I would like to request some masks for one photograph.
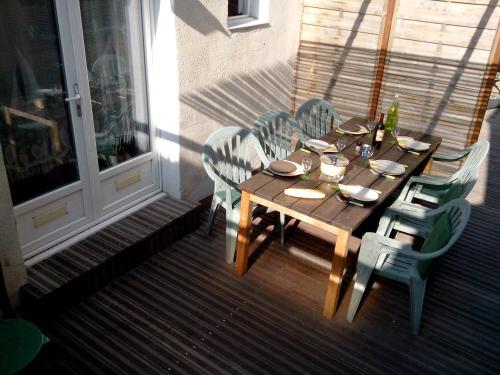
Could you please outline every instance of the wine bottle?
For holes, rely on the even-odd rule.
[[[384,121],[384,113],[381,113],[380,119],[377,125],[377,129],[374,137],[375,141],[374,145],[376,149],[380,149],[383,139],[385,130]]]
[[[396,128],[398,123],[399,113],[399,103],[398,94],[395,94],[394,99],[388,111],[388,115],[385,123],[385,127],[386,131],[390,132]]]
[[[373,128],[371,136],[372,136],[371,142],[371,146],[375,148],[376,139],[376,135],[378,130],[379,122],[377,122],[374,128]]]

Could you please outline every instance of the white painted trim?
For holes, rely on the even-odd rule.
[[[249,16],[243,16],[228,17],[228,30],[235,30],[269,24],[269,0],[252,0],[249,4]]]
[[[49,244],[25,257],[25,265],[29,267],[53,255],[93,234],[110,225],[156,201],[166,196],[166,194],[156,192],[154,195],[139,203],[132,202],[126,210],[112,216],[108,215],[100,219],[98,224],[92,223],[90,227],[86,226],[63,237],[63,242],[58,241],[54,243]]]
[[[28,201],[15,206],[13,210],[15,216],[19,216],[24,214],[37,208],[45,205],[78,191],[82,191],[82,182],[78,180],[76,182],[69,184],[40,196],[32,199]]]
[[[151,120],[157,130],[156,144],[159,152],[162,181],[162,190],[175,198],[180,198],[180,147],[179,143],[180,123],[179,88],[176,34],[175,24],[174,1],[164,0],[151,0],[151,15],[150,19],[152,34],[152,61],[149,78],[150,90]]]
[[[145,163],[152,159],[155,160],[153,152],[148,152],[135,157],[130,159],[125,162],[118,164],[103,171],[99,173],[99,181],[102,181],[132,169],[133,168]],[[156,178],[154,181],[156,182]]]

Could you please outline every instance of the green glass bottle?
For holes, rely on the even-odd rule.
[[[399,101],[398,96],[399,95],[395,94],[394,99],[389,109],[387,114],[387,118],[385,124],[385,131],[390,132],[397,127],[398,123],[399,113]]]

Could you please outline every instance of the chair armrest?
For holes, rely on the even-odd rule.
[[[375,243],[378,251],[385,254],[404,255],[408,257],[419,261],[430,260],[441,254],[435,252],[431,253],[421,253],[414,250],[410,244],[409,244],[374,233],[367,233],[363,236],[362,241],[369,241]]]
[[[401,193],[397,199],[398,202],[404,202],[402,201],[410,202],[412,201],[416,193],[420,191],[424,185],[444,186],[451,183],[448,178],[437,176],[432,176],[423,174],[419,176],[412,176],[408,181],[401,191]]]
[[[446,177],[423,174],[422,175],[410,177],[408,184],[416,183],[426,185],[441,185],[450,184],[450,180]]]
[[[387,208],[384,214],[385,217],[394,217],[398,216],[402,217],[416,220],[421,221],[426,221],[430,216],[434,216],[434,210],[427,209],[417,205],[405,202],[395,202],[394,205]]]
[[[457,161],[468,155],[470,153],[470,149],[468,148],[460,151],[449,152],[445,153],[446,152],[436,152],[431,155],[431,157],[433,160],[446,162]]]

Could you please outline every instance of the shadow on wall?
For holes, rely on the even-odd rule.
[[[293,80],[293,60],[291,59],[286,62],[277,63],[268,67],[245,74],[235,74],[197,91],[180,95],[180,102],[194,111],[196,119],[201,124],[201,119],[206,118],[213,121],[213,131],[218,127],[229,126],[235,126],[250,128],[258,116],[267,111],[274,110],[290,111],[291,91]],[[210,192],[207,187],[209,182],[201,162],[201,156],[203,143],[210,133],[210,129],[196,129],[197,136],[194,138],[181,133],[179,137],[162,130],[159,135],[163,139],[174,141],[178,139],[180,146],[185,152],[181,152],[181,183],[184,197],[191,199],[197,199],[201,196],[205,196]],[[197,154],[196,156],[186,155],[190,152]],[[183,124],[187,127],[191,124]]]
[[[217,18],[198,0],[182,0],[173,2],[173,10],[176,16],[178,17],[187,25],[198,32],[204,35],[208,35],[216,32],[220,32],[228,36],[228,33],[225,25],[221,24]]]
[[[264,112],[271,110],[280,110],[290,112],[290,96],[292,84],[293,65],[291,59],[285,63],[279,63],[263,69],[247,74],[233,75],[208,87],[189,94],[180,95],[180,102],[224,126],[231,126],[250,127],[258,116]],[[184,144],[180,145],[192,149],[191,143]]]

